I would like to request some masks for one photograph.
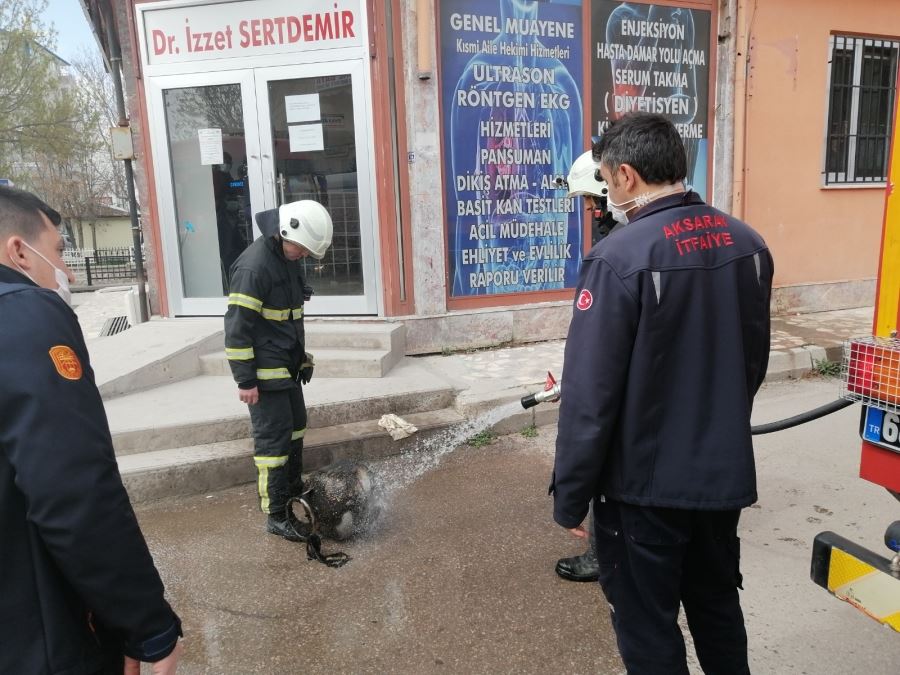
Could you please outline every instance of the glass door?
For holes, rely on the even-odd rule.
[[[173,313],[177,315],[225,314],[231,265],[256,235],[252,214],[263,209],[264,202],[252,71],[152,78],[152,88],[154,137],[167,139],[164,146],[158,146],[163,156],[156,160],[161,226],[167,261],[167,281]]]
[[[376,258],[374,250],[374,215],[367,115],[363,85],[363,61],[342,62],[257,69],[255,75],[264,193],[267,208],[275,208],[283,203],[304,199],[314,199],[329,209],[334,225],[334,242],[322,262],[309,258],[304,261],[307,282],[316,292],[306,309],[309,315],[377,314],[376,289]]]

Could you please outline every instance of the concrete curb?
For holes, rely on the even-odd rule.
[[[834,360],[840,356],[840,347],[835,355],[834,348],[828,349],[824,347],[812,345],[771,351],[765,382],[775,382],[801,378],[814,371],[816,362],[827,360]]]

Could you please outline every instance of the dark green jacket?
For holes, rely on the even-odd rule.
[[[285,389],[293,385],[297,372],[304,359],[304,281],[301,261],[288,261],[283,253],[281,240],[275,237],[260,237],[244,250],[232,267],[228,308],[225,318],[225,340],[226,354],[235,380],[240,388],[247,389],[257,386],[265,390]]]

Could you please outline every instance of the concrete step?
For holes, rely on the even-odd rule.
[[[224,343],[221,319],[180,318],[176,319],[155,319],[112,336],[90,339],[87,343],[96,382],[103,398],[107,400],[119,396],[156,387],[198,375],[200,371],[199,358],[201,354],[224,350]]]
[[[238,400],[236,386],[229,376],[200,376],[191,379],[108,401],[105,403],[117,455],[210,444],[250,437],[250,425],[247,407]],[[304,390],[309,415],[308,428],[313,429],[377,418],[389,412],[402,416],[453,406],[455,389],[410,360],[399,365],[389,377],[378,379],[336,379],[316,377]]]
[[[344,322],[310,319],[305,322],[306,349],[314,355],[316,363],[316,376],[323,377],[358,378],[382,378],[404,357],[406,328],[403,324],[379,322]],[[222,349],[218,349],[200,357],[200,373],[207,375],[230,375],[230,369]]]
[[[252,460],[252,442],[249,438],[224,442],[130,454],[117,459],[124,483],[134,503],[169,497],[198,494],[256,481],[256,472]],[[363,460],[381,458],[401,453],[455,425],[463,423],[466,419],[454,410],[443,409],[404,415],[404,419],[415,425],[419,431],[406,439],[395,441],[377,425],[377,419],[358,421],[309,430],[304,440],[304,471],[313,471],[340,459]]]
[[[381,350],[405,353],[406,326],[402,323],[368,322],[338,322],[333,320],[315,319],[305,319],[305,336],[307,351],[316,352],[323,349],[340,349]]]
[[[351,378],[380,378],[385,376],[402,357],[402,353],[379,349],[353,349],[347,348],[337,349],[315,348],[308,346],[307,350],[313,354],[316,363],[315,377]],[[201,373],[207,375],[231,375],[230,367],[223,351],[200,356]]]
[[[202,359],[205,354],[217,354],[224,360],[224,335],[222,318],[199,318],[155,319],[113,336],[88,340],[88,346],[97,384],[105,400],[206,374],[229,374],[227,363],[218,363],[219,359]],[[318,375],[324,377],[383,377],[404,357],[406,346],[406,328],[403,324],[380,321],[351,322],[309,318],[306,322],[307,349],[323,362]]]

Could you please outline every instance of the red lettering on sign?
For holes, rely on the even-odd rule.
[[[155,55],[160,55],[166,52],[166,43],[167,45],[166,35],[162,30],[154,29],[152,32],[153,50]]]
[[[332,12],[247,19],[241,20],[237,25],[238,40],[236,46],[241,49],[295,44],[302,41],[311,42],[355,38],[354,15],[350,10],[336,10]],[[186,26],[185,31],[188,52],[221,51],[232,48],[232,26],[227,26],[224,30],[196,33]],[[175,39],[159,30],[151,32],[151,42],[154,55],[160,55],[172,51],[171,42]]]
[[[274,22],[270,19],[262,19],[263,45],[272,45],[276,44],[274,38]]]
[[[315,28],[317,39],[333,39],[334,35],[331,17],[329,14],[317,14],[315,18]]]
[[[286,17],[278,17],[273,20],[278,30],[278,44],[284,44],[285,41],[284,38],[283,28],[286,21]]]
[[[299,18],[295,16],[288,16],[288,39],[289,43],[295,43],[300,40],[301,26]]]
[[[341,13],[342,19],[342,27],[343,37],[355,37],[353,30],[353,12],[346,10]]]

